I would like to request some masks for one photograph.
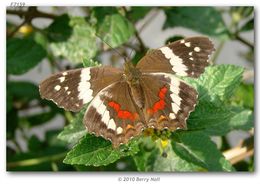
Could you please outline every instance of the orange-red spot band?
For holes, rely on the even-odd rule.
[[[152,108],[147,109],[147,113],[149,114],[153,114],[159,110],[163,110],[165,107],[166,106],[165,97],[168,90],[167,87],[165,87],[165,86],[161,88],[158,94],[158,97],[161,99],[155,103],[154,104]]]
[[[139,116],[137,113],[132,113],[128,111],[124,110],[120,110],[120,106],[121,108],[120,104],[119,104],[115,102],[112,101],[107,104],[114,109],[117,113],[117,116],[121,119],[128,119],[132,121],[136,120]]]

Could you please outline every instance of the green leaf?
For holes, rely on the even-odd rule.
[[[85,58],[92,58],[96,55],[97,51],[97,46],[96,42],[95,29],[88,24],[83,17],[71,17],[70,20],[69,24],[73,29],[71,36],[66,41],[58,42],[51,42],[50,46],[55,56],[61,56],[65,58],[74,63],[81,63],[84,57]]]
[[[6,110],[7,114],[11,109],[12,111],[13,103],[13,97],[8,89],[7,89],[6,93],[7,91],[6,98]]]
[[[98,166],[107,165],[114,162],[122,157],[128,156],[137,153],[138,149],[138,144],[134,141],[133,141],[126,145],[123,145],[116,149],[113,148],[110,142],[101,137],[97,137],[88,134],[82,139],[80,141],[67,155],[63,162],[67,164],[72,164],[91,166]]]
[[[83,119],[85,111],[85,108],[78,113],[69,125],[65,127],[63,131],[58,135],[58,139],[74,144],[79,141],[79,139],[86,135],[87,131],[84,125],[83,124]]]
[[[172,140],[172,147],[175,153],[182,158],[189,162],[191,162],[206,169],[210,171],[234,171],[234,169],[230,163],[231,162],[228,162],[217,148],[216,143],[212,142],[210,138],[202,132],[198,131],[195,131],[183,132],[184,131],[176,133],[174,135],[175,140]]]
[[[240,30],[242,32],[254,30],[254,18],[251,19],[242,26]]]
[[[253,6],[249,7],[251,6],[233,6],[233,8],[232,6],[230,10],[232,17],[233,21],[238,22],[242,19],[245,18],[249,17],[253,12],[254,11],[254,7]]]
[[[118,7],[92,7],[91,10],[91,18],[90,22],[94,22],[94,24],[98,24],[98,27],[100,23],[101,25],[104,20],[106,16],[108,16],[119,13],[118,9],[116,8]]]
[[[235,92],[233,96],[231,97],[230,102],[243,107],[253,109],[254,107],[254,85],[252,84],[246,84],[242,83]]]
[[[45,56],[46,56],[46,52],[43,47],[35,42],[34,40],[30,39],[23,38],[23,39],[16,38],[12,38],[7,40],[7,73],[9,74],[20,75],[25,73],[34,67],[39,63],[40,63]]]
[[[37,151],[42,149],[44,147],[43,142],[41,142],[37,136],[33,135],[33,137],[32,135],[28,141],[28,147],[29,151],[33,152],[37,152]]]
[[[35,99],[40,99],[39,90],[38,86],[32,83],[24,81],[11,81],[7,83],[7,88],[8,92],[12,95],[13,99],[17,99],[22,102],[27,103],[32,100]]]
[[[166,18],[166,22],[164,24],[164,29],[169,28],[181,26],[182,27],[188,28],[201,33],[206,34],[211,36],[226,37],[228,36],[228,31],[223,20],[219,11],[212,7],[173,7],[175,8],[171,8],[165,9]]]
[[[34,114],[30,116],[22,117],[21,116],[20,120],[24,121],[24,122],[29,124],[28,128],[29,127],[34,127],[45,123],[49,121],[55,117],[57,113],[52,111],[52,110],[48,112],[38,113],[40,114]]]
[[[113,14],[115,15],[107,16],[106,16],[99,28],[98,30],[98,34],[102,37],[105,42],[108,43],[111,47],[115,48],[126,42],[130,39],[131,36],[133,36],[135,31],[134,27],[126,18],[119,14]]]
[[[6,125],[7,129],[6,128],[7,132],[6,137],[7,139],[11,139],[15,137],[15,132],[18,126],[19,119],[18,118],[18,113],[17,109],[10,109],[12,110],[8,112],[6,116],[7,116],[7,121]]]
[[[226,100],[231,97],[231,96],[239,85],[242,78],[243,70],[243,68],[241,67],[236,66],[232,65],[220,65],[216,66],[213,66],[207,67],[205,71],[198,79],[186,78],[185,79],[185,80],[196,88],[199,94],[199,101],[207,101],[212,102],[219,103],[219,100],[223,101]]]
[[[87,67],[91,67],[100,66],[100,63],[96,61],[95,61],[92,59],[83,58],[83,62],[82,62],[84,67],[87,68]]]
[[[60,42],[65,41],[70,37],[72,33],[72,29],[70,25],[69,26],[70,19],[68,15],[66,14],[59,16],[55,18],[51,25],[46,29],[47,33],[47,37],[50,38],[48,39],[54,42]]]
[[[127,12],[127,18],[128,16],[130,20],[134,22],[140,21],[139,20],[144,18],[152,8],[150,7],[146,7],[142,6],[144,7],[131,7],[130,11]]]
[[[200,78],[196,79],[187,78],[186,80],[192,85],[196,88],[199,94],[199,102],[194,112],[192,112],[188,120],[188,129],[200,129],[207,133],[211,135],[224,135],[234,129],[239,130],[247,130],[253,128],[253,115],[252,111],[239,107],[235,107],[227,106],[226,102],[232,95],[237,88],[242,78],[243,68],[231,65],[221,65],[215,66],[207,67],[205,73],[200,76]]]
[[[162,153],[158,147],[154,145],[151,148],[151,144],[155,144],[156,143],[150,139],[152,138],[146,138],[142,139],[142,141],[148,144],[141,144],[139,152],[133,156],[135,163],[137,167],[138,171],[142,171],[146,172],[150,171],[161,172],[186,172],[199,171],[203,171],[201,167],[195,165],[179,157],[172,149],[171,145],[168,145],[164,151],[167,153],[167,157],[162,157]]]
[[[173,36],[167,39],[165,43],[166,45],[172,42],[173,42],[183,39],[184,37],[180,35],[177,35]]]
[[[210,135],[224,135],[233,130],[245,130],[245,131],[249,130],[253,127],[254,121],[253,116],[253,112],[250,110],[239,107],[234,107],[226,106],[223,103],[218,105],[208,102],[202,102],[196,107],[196,111],[192,112],[188,120],[188,128],[192,130],[196,130],[200,129],[205,131],[204,132],[209,134]]]

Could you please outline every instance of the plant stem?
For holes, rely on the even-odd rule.
[[[254,154],[253,136],[251,136],[243,141],[237,146],[224,152],[223,154],[227,160],[228,160],[232,163],[230,164],[235,164],[243,160],[247,157],[253,156]]]
[[[21,24],[16,27],[13,31],[7,34],[7,36],[8,38],[13,36],[21,27],[27,23],[27,22],[25,19]]]
[[[138,32],[136,30],[135,35],[140,45],[140,49],[142,53],[143,51],[143,54],[146,50],[146,48]]]
[[[20,146],[14,138],[13,140],[11,141],[15,144],[17,152],[22,152],[22,150]]]
[[[23,18],[24,17],[29,16],[33,19],[34,18],[48,18],[52,19],[56,18],[56,15],[43,12],[37,10],[36,7],[28,7],[30,8],[26,11],[18,10],[7,10],[6,14],[16,15]]]
[[[237,34],[235,36],[236,39],[249,47],[253,50],[254,50],[254,45],[252,44],[248,41],[243,38]]]
[[[7,167],[10,168],[20,166],[30,166],[40,164],[45,162],[56,161],[65,157],[67,153],[68,152],[63,152],[63,153],[52,155],[44,157],[38,158],[29,159],[15,162],[11,162],[7,163]]]

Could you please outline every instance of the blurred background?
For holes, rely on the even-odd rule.
[[[201,35],[208,35],[215,45],[216,51],[211,59],[213,64],[232,64],[244,67],[243,82],[236,93],[234,100],[245,108],[254,109],[254,7],[205,7],[196,11],[189,7],[101,7],[24,7],[20,8],[8,8],[6,19],[7,28],[6,32],[7,40],[7,170],[44,170],[48,171],[79,170],[85,170],[81,167],[63,164],[62,161],[70,146],[56,137],[73,118],[74,114],[58,108],[53,103],[40,98],[38,90],[39,83],[50,75],[56,72],[74,68],[82,67],[82,62],[85,57],[94,59],[93,63],[98,62],[105,65],[122,66],[123,59],[107,45],[94,35],[94,31],[84,23],[95,24],[96,19],[105,19],[106,14],[116,9],[129,19],[134,26],[136,31],[133,37],[124,36],[127,40],[124,44],[108,43],[123,54],[131,54],[135,63],[144,55],[147,49],[158,48],[169,42],[185,37]],[[232,131],[225,137],[213,137],[217,145],[224,151],[238,147],[242,141],[248,139],[253,136],[253,131]],[[234,163],[238,170],[245,171],[252,169],[252,152]],[[131,163],[127,164],[120,161],[110,166],[109,170],[136,170]],[[93,168],[93,170],[103,170],[103,168]]]

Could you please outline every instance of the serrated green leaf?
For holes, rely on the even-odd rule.
[[[134,35],[134,31],[135,31],[134,27],[126,18],[119,14],[113,14],[115,15],[106,16],[99,28],[98,30],[98,34],[102,37],[104,41],[110,45],[111,47],[115,48],[126,42],[130,39],[130,37]]]
[[[137,153],[138,149],[138,144],[134,141],[133,141],[126,145],[123,145],[116,149],[114,149],[109,141],[104,139],[105,138],[97,137],[88,134],[83,138],[80,141],[67,155],[63,162],[65,163],[74,165],[75,164],[79,165],[94,166],[98,166],[107,165],[114,162],[122,157],[128,156]]]
[[[87,68],[88,67],[93,67],[98,66],[101,64],[99,62],[95,61],[92,59],[83,58],[82,64],[83,62],[83,67]]]
[[[21,39],[17,38],[12,38],[7,40],[7,73],[10,74],[20,75],[25,73],[34,67],[39,63],[40,63],[42,59],[46,56],[46,52],[43,47],[35,42],[34,40],[26,38]]]
[[[242,32],[254,30],[254,18],[251,19],[242,26],[240,30]]]
[[[153,145],[153,147],[147,147],[156,142],[153,141],[149,138],[146,138],[141,141],[145,141],[146,145],[141,145],[140,150],[137,154],[133,156],[138,171],[142,171],[147,172],[151,171],[160,172],[186,172],[199,171],[203,171],[201,167],[195,165],[179,157],[172,149],[171,145],[168,145],[165,151],[167,153],[167,157],[163,157],[162,154],[157,146]]]
[[[175,136],[178,140],[172,140],[172,147],[175,153],[183,159],[187,160],[186,161],[194,163],[194,164],[202,167],[210,171],[234,171],[234,169],[230,163],[231,162],[228,162],[217,148],[216,144],[212,142],[210,138],[202,132],[198,131],[190,131],[186,132],[179,132],[174,134]]]
[[[247,84],[241,83],[237,90],[235,92],[233,96],[231,97],[230,102],[233,104],[241,106],[247,108],[253,109],[254,107],[254,85],[252,84]]]
[[[187,78],[185,78],[185,80],[196,88],[199,94],[199,101],[207,101],[212,102],[219,103],[219,100],[223,101],[228,99],[234,92],[239,85],[241,81],[243,72],[243,68],[241,67],[236,66],[232,65],[219,65],[217,66],[211,66],[206,68],[204,73],[197,79]]]
[[[73,29],[71,36],[66,41],[55,43],[54,42],[50,44],[50,47],[53,52],[55,56],[61,56],[68,59],[70,62],[77,63],[81,63],[84,57],[85,58],[92,58],[96,55],[97,51],[97,46],[96,42],[95,29],[88,24],[83,17],[71,17],[70,20],[69,24]]]
[[[179,26],[188,28],[201,33],[206,34],[211,36],[226,37],[228,36],[228,31],[221,16],[221,15],[215,8],[211,7],[173,7],[175,8],[171,8],[165,9],[166,18],[166,22],[164,24],[164,29],[168,28],[177,27]]]
[[[193,130],[197,130],[199,129],[210,135],[224,135],[233,130],[245,130],[245,131],[249,130],[253,127],[254,121],[253,116],[253,112],[250,110],[239,107],[234,107],[226,106],[223,103],[218,105],[208,102],[202,102],[198,104],[195,111],[191,113],[187,123],[188,123],[188,128]]]
[[[69,125],[65,127],[63,131],[58,135],[58,139],[74,144],[79,141],[79,139],[83,137],[87,132],[87,131],[84,125],[83,124],[83,119],[85,111],[85,109],[84,109],[78,113]]]
[[[66,14],[59,16],[54,19],[54,20],[46,30],[47,32],[47,36],[50,41],[56,42],[60,42],[65,41],[71,36],[72,32],[72,28],[69,24],[70,20],[69,16]]]

